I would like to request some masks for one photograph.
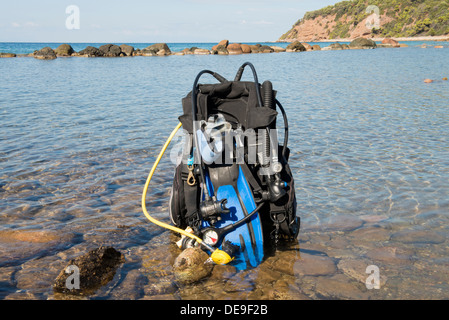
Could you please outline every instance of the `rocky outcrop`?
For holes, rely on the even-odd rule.
[[[306,43],[302,43],[302,44],[306,49],[306,51],[312,51],[312,46],[310,44]]]
[[[56,292],[67,294],[84,296],[92,294],[98,289],[112,280],[119,265],[123,263],[125,260],[123,255],[112,247],[101,247],[91,251],[69,262],[66,267],[62,270],[56,279],[52,289]],[[73,267],[77,267],[79,272],[79,288],[76,288],[75,283],[75,279],[70,278],[74,271]],[[68,286],[66,283],[73,284],[73,286]]]
[[[281,52],[285,52],[286,50],[287,49],[277,46],[270,46],[273,51],[277,53]]]
[[[198,48],[194,50],[193,54],[198,55],[210,55],[211,53],[211,51],[207,49],[204,49]]]
[[[377,48],[377,45],[373,40],[361,37],[359,37],[351,42],[348,46],[352,49],[372,49]]]
[[[166,56],[171,54],[171,51],[166,43],[158,43],[149,46],[141,51],[143,56]]]
[[[232,43],[227,46],[227,49],[230,55],[234,55],[243,54],[243,51],[240,44],[238,43]]]
[[[12,53],[1,53],[0,51],[0,58],[9,58],[16,57],[16,54]]]
[[[242,44],[240,45],[243,53],[246,54],[250,54],[251,52],[251,47],[249,45],[245,44]]]
[[[104,53],[97,48],[91,46],[87,46],[84,50],[79,51],[78,54],[79,56],[92,57],[102,57]]]
[[[216,49],[220,46],[224,46],[226,48],[229,44],[229,40],[223,40],[221,41],[216,45],[212,47],[212,50],[218,50]]]
[[[271,53],[275,51],[271,48],[272,47],[266,45],[263,45],[259,47],[259,52],[262,53]]]
[[[41,60],[52,60],[57,58],[55,51],[49,47],[46,47],[42,49],[34,52],[34,58]]]
[[[66,44],[63,44],[54,50],[57,56],[60,57],[68,57],[75,53],[75,51],[70,45]]]
[[[260,49],[261,45],[259,44],[255,44],[257,45],[250,45],[251,51],[251,53],[260,53]]]
[[[330,45],[321,49],[319,46],[315,49],[318,50],[346,50],[351,48],[346,44],[341,44],[338,42],[335,43],[333,43]]]
[[[135,52],[135,48],[132,46],[124,44],[123,44],[121,45],[120,46],[121,52],[125,54],[127,56],[133,56],[134,52]]]
[[[286,51],[289,52],[301,52],[306,51],[306,49],[302,43],[298,41],[295,41],[291,43],[286,47]]]
[[[320,51],[321,49],[322,48],[318,45],[313,45],[312,47],[312,51]]]
[[[119,57],[122,53],[121,49],[119,46],[111,44],[107,44],[99,47],[99,49],[103,54],[104,57]]]
[[[215,50],[216,51],[218,55],[228,55],[229,53],[226,47],[227,46],[222,45],[218,45]]]
[[[399,42],[393,39],[389,38],[385,38],[382,42],[381,44],[385,46],[398,47],[400,47]]]

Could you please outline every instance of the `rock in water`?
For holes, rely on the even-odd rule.
[[[188,248],[181,253],[176,259],[173,267],[176,281],[182,284],[188,284],[196,282],[210,275],[213,269],[213,264],[206,261],[210,258],[205,252],[198,248]]]
[[[171,54],[171,51],[166,43],[158,43],[149,46],[146,48],[142,50],[142,55],[146,56],[169,55]]]
[[[398,42],[398,41],[395,40],[390,38],[385,38],[382,42],[383,45],[388,45],[394,47],[398,47],[400,46]]]
[[[104,57],[119,57],[122,52],[120,47],[116,45],[111,44],[107,44],[99,47],[99,49],[103,54]]]
[[[127,44],[122,44],[120,47],[121,51],[127,55],[125,56],[133,56],[134,51],[135,53],[135,48],[133,46],[125,45]]]
[[[91,46],[87,46],[84,50],[80,51],[79,54],[80,56],[93,57],[102,57],[103,55],[102,51],[101,51],[97,48]]]
[[[93,294],[96,290],[105,285],[112,280],[116,272],[117,267],[124,262],[124,256],[112,247],[101,247],[91,251],[69,262],[67,266],[62,270],[56,279],[53,288],[55,292],[83,296]],[[79,282],[75,277],[77,277],[74,266],[78,268],[79,272]],[[79,284],[79,288],[76,288],[77,284]]]
[[[50,47],[46,47],[34,53],[34,58],[42,60],[52,60],[57,58],[56,54]]]
[[[301,52],[306,51],[306,49],[303,44],[298,41],[295,41],[291,43],[286,47],[286,51],[289,52]]]
[[[67,57],[69,56],[73,56],[71,55],[76,52],[74,50],[70,45],[66,44],[63,44],[58,47],[58,48],[54,50],[57,56]]]
[[[1,53],[0,51],[0,58],[12,58],[17,56],[16,54],[12,53]]]
[[[361,37],[352,41],[349,45],[350,48],[355,49],[373,49],[377,47],[377,44],[372,40]]]
[[[240,44],[238,43],[232,43],[227,46],[227,49],[230,55],[234,55],[243,54],[243,51]]]

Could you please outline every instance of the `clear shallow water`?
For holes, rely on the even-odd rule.
[[[111,286],[99,292],[94,298],[114,299],[125,298],[137,299],[154,297],[149,285],[166,278],[173,258],[179,253],[172,245],[172,236],[147,222],[140,209],[141,192],[151,166],[166,138],[177,124],[181,109],[181,100],[190,90],[198,71],[209,68],[231,79],[243,61],[250,61],[256,66],[260,80],[271,80],[289,116],[291,157],[290,162],[295,177],[299,211],[303,229],[299,242],[292,251],[279,252],[255,270],[165,292],[155,297],[191,299],[213,297],[217,299],[278,298],[447,298],[448,228],[449,199],[448,82],[440,80],[430,84],[423,83],[424,78],[441,79],[448,76],[447,49],[423,49],[411,47],[398,49],[357,50],[229,56],[188,56],[113,58],[60,58],[53,61],[40,61],[30,58],[0,59],[0,112],[1,116],[0,173],[0,230],[44,230],[74,237],[63,241],[64,246],[48,246],[11,254],[7,241],[0,247],[3,257],[0,261],[0,298],[52,298],[51,283],[68,260],[101,244],[112,245],[124,253],[127,260]],[[167,201],[174,168],[166,156],[153,182],[148,200],[149,210],[159,219],[167,219]],[[358,263],[378,265],[386,281],[378,291],[368,291],[364,284],[365,272],[348,267]],[[301,266],[301,257],[326,255],[336,270],[317,274],[303,273]],[[226,284],[225,289],[215,290],[215,281]],[[36,271],[44,278],[37,281]],[[248,70],[244,77],[251,79]],[[215,293],[204,297],[204,292]]]

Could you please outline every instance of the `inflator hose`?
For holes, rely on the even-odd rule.
[[[180,234],[191,238],[197,241],[201,245],[202,245],[212,252],[211,258],[214,262],[218,264],[226,264],[233,260],[227,253],[219,249],[215,249],[203,242],[203,240],[195,235],[181,229],[154,219],[148,212],[146,208],[146,197],[150,183],[156,169],[169,145],[174,137],[178,131],[182,126],[180,122],[177,127],[173,131],[170,136],[167,140],[154,164],[150,172],[145,185],[142,196],[142,209],[144,214],[149,221],[159,226],[172,231],[176,232]]]

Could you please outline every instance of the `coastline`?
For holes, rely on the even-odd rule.
[[[169,47],[167,43],[162,43],[152,44],[146,47],[147,44],[141,48],[128,44],[116,45],[118,44],[95,44],[85,43],[85,47],[73,48],[69,43],[62,44],[57,48],[53,45],[58,43],[41,43],[46,46],[40,49],[29,46],[27,53],[19,52],[14,53],[14,46],[7,47],[9,43],[0,43],[0,58],[29,57],[45,60],[52,60],[58,57],[104,57],[149,56],[192,55],[233,55],[257,53],[269,53],[315,51],[328,50],[361,49],[387,48],[394,47],[409,47],[405,42],[423,42],[427,41],[438,42],[449,42],[448,36],[427,36],[425,37],[381,38],[370,38],[360,37],[356,39],[347,38],[333,39],[328,39],[317,41],[301,41],[297,40],[291,41],[268,42],[255,44],[250,42],[245,43],[231,42],[228,40],[222,40],[218,44],[210,43],[183,43],[175,44],[175,48]],[[449,47],[446,44],[439,44],[435,43],[431,45],[437,48]],[[420,46],[427,48],[430,44],[424,43]],[[7,44],[6,49],[1,47],[1,44]],[[28,43],[31,45],[39,45],[39,43]]]

